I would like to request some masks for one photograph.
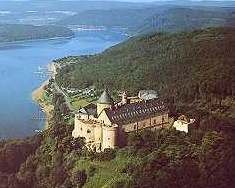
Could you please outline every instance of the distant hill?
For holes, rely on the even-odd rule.
[[[235,9],[223,8],[206,8],[202,9],[194,8],[170,8],[161,14],[157,14],[151,17],[144,21],[143,25],[140,26],[138,32],[145,32],[143,33],[149,32],[166,31],[170,32],[183,31],[192,31],[196,29],[201,29],[210,27],[231,26],[235,26],[235,22],[231,21],[235,19]]]
[[[72,0],[65,1],[57,0],[35,0],[27,1],[27,2],[18,0],[18,1],[1,0],[1,5],[0,10],[6,10],[14,12],[17,12],[22,11],[22,12],[34,10],[35,11],[39,11],[43,12],[48,11],[69,11],[82,12],[88,10],[101,10],[101,9],[105,10],[109,10],[114,8],[118,9],[125,8],[140,8],[146,6],[151,7],[152,5],[153,4],[143,3],[119,2],[117,1],[96,1],[80,0],[76,1]]]
[[[162,0],[158,1],[153,1],[152,5],[153,4],[158,5],[166,4],[170,5],[187,6],[196,6],[207,7],[209,6],[214,8],[217,7],[233,7],[235,6],[235,2],[232,0],[203,0],[203,2],[199,0],[167,0],[161,1]]]
[[[136,30],[139,26],[143,24],[143,21],[150,17],[154,15],[158,12],[162,11],[162,9],[157,10],[154,8],[143,8],[141,9],[123,9],[101,10],[91,10],[79,13],[73,16],[64,19],[58,22],[58,24],[65,25],[90,25],[95,26],[116,27],[122,27],[127,28],[130,30]]]
[[[11,24],[0,24],[0,42],[8,42],[17,41],[28,40],[41,39],[45,39],[59,37],[70,37],[74,35],[74,33],[69,29],[65,27],[61,26],[35,26],[29,25]]]
[[[102,10],[95,10],[85,11],[64,19],[57,24],[66,25],[90,25],[97,26],[114,27],[116,26],[128,28],[129,31],[133,33],[143,33],[159,31],[175,32],[178,31],[191,31],[195,29],[200,29],[208,27],[229,26],[235,25],[233,21],[235,17],[235,9],[231,8],[222,8],[200,7],[189,8],[167,5],[163,6],[153,6],[152,8],[132,9],[124,9]]]

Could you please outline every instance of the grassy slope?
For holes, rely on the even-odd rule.
[[[108,187],[112,187],[112,185],[118,182],[127,182],[131,180],[131,177],[127,174],[122,172],[126,167],[129,164],[136,164],[136,165],[140,163],[141,159],[135,156],[128,156],[127,154],[123,154],[119,153],[114,160],[109,161],[105,161],[99,162],[101,161],[95,161],[84,159],[85,160],[80,159],[76,161],[73,171],[80,170],[86,170],[87,173],[91,167],[96,169],[94,176],[89,177],[88,181],[87,182],[84,187],[86,188],[101,187],[103,186]]]

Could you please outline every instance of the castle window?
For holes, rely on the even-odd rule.
[[[107,139],[110,140],[110,138]]]
[[[134,129],[137,130],[137,125],[134,125]]]
[[[88,134],[92,132],[88,129],[87,132]]]
[[[153,124],[156,124],[156,119],[154,119],[153,122]]]

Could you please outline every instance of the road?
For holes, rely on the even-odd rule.
[[[69,100],[69,98],[65,92],[59,87],[57,83],[54,82],[53,85],[54,89],[55,87],[56,92],[60,93],[64,96],[65,100],[66,103],[68,107],[71,112],[75,112],[75,110],[72,106]]]
[[[58,85],[54,80],[53,86],[56,91],[56,92],[60,93],[64,96],[65,100],[66,103],[69,109],[72,113],[75,113],[76,110],[74,109],[69,100],[69,96],[67,96],[67,95]],[[50,63],[48,67],[48,71],[50,71],[51,75],[49,76],[53,79],[54,79],[57,73],[57,69],[61,69],[62,67],[55,63],[51,63],[51,65]]]

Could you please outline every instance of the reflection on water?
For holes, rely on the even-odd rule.
[[[121,33],[122,32],[102,31],[85,31],[77,33],[75,38],[69,39],[48,40],[10,43],[0,45],[0,138],[24,137],[35,133],[35,130],[43,128],[43,121],[36,121],[32,118],[36,112],[37,114],[40,107],[31,100],[31,92],[40,85],[44,80],[35,74],[39,67],[44,67],[53,59],[70,55],[92,54],[103,51],[105,49],[125,39]]]

